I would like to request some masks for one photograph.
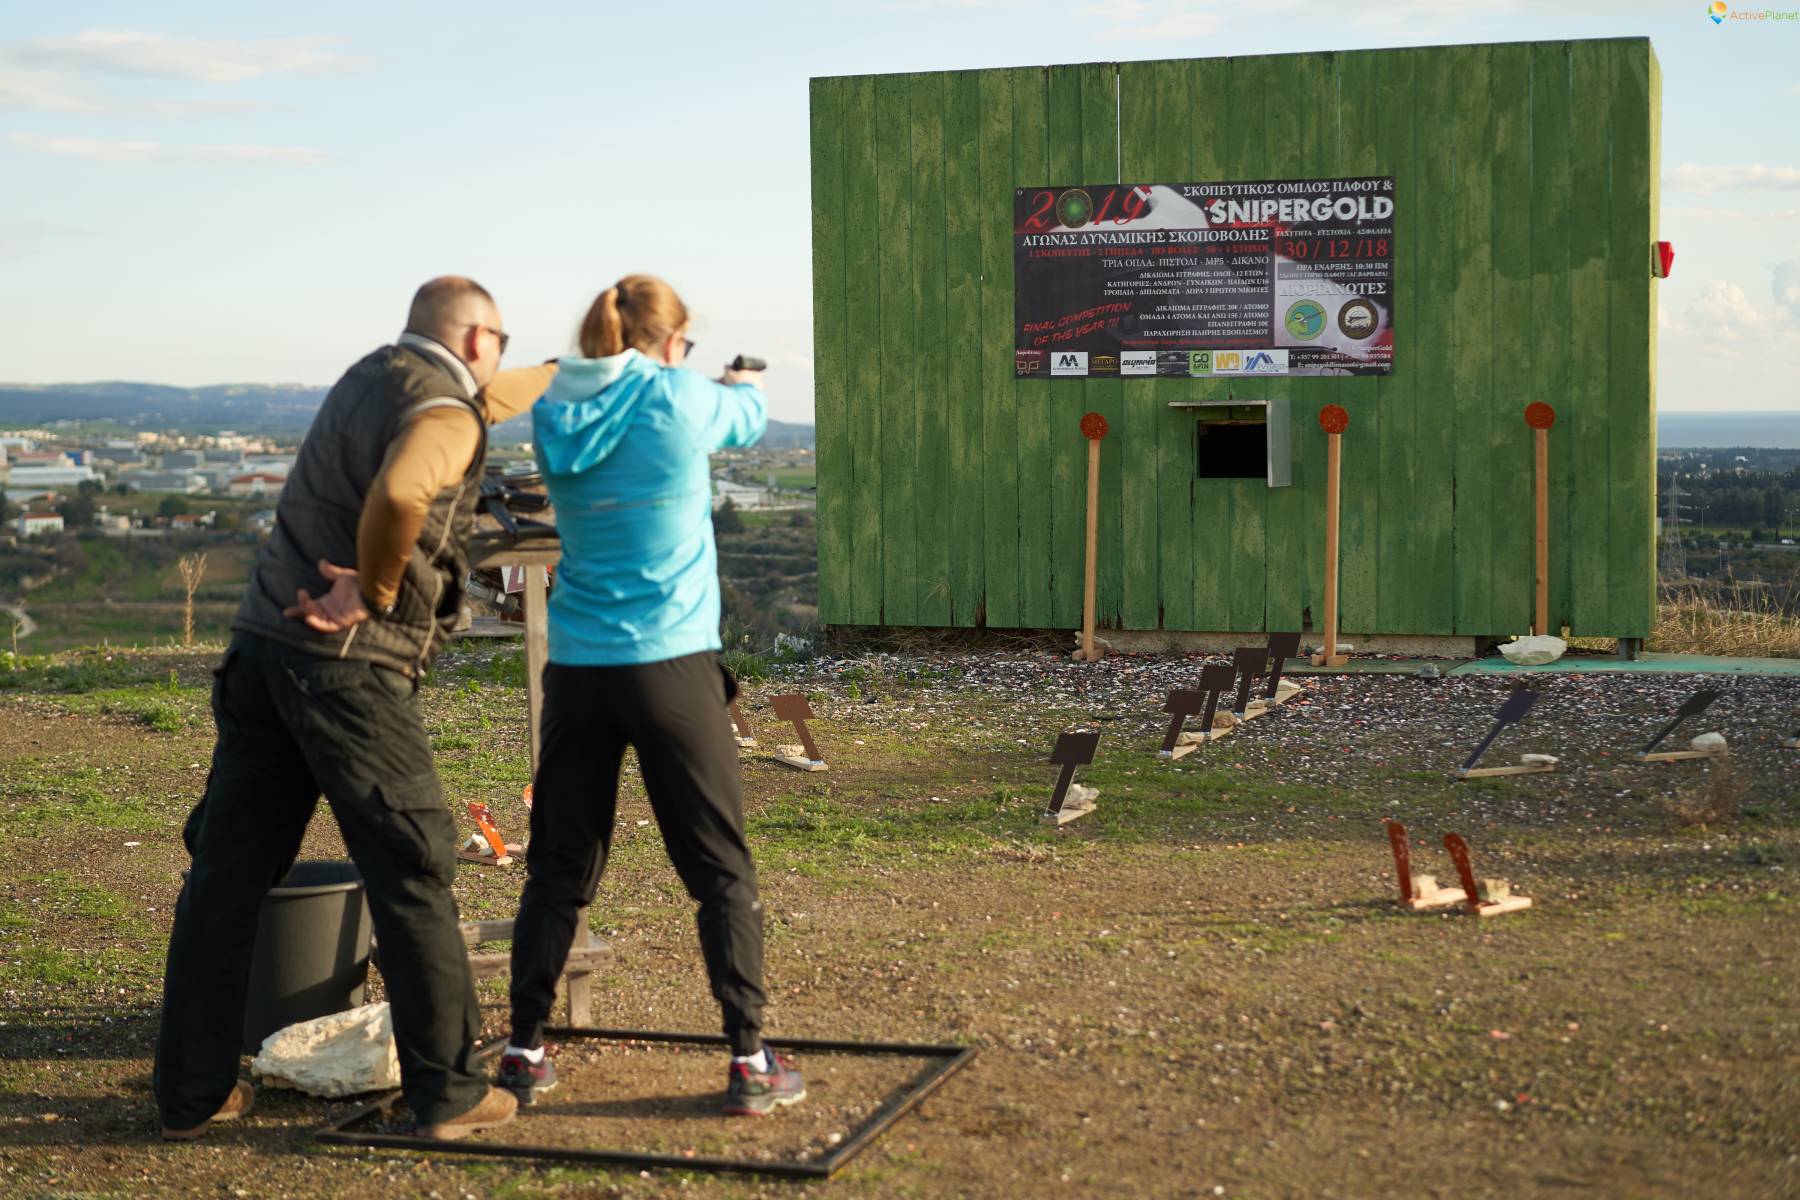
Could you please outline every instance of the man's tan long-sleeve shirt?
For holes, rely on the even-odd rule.
[[[366,497],[358,528],[357,565],[364,599],[379,610],[395,602],[403,572],[433,499],[465,476],[480,443],[480,432],[467,405],[457,402],[423,407],[394,440]],[[545,391],[557,368],[551,363],[499,372],[483,391],[489,425],[497,424],[523,412]],[[401,341],[444,361],[475,391],[465,365],[435,342],[405,334]]]

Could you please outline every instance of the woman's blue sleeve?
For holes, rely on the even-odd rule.
[[[754,445],[764,433],[767,421],[767,400],[761,388],[747,383],[726,385],[707,379],[691,370],[673,372],[681,381],[682,394],[679,409],[693,422],[695,440],[707,454],[723,448],[740,448]]]

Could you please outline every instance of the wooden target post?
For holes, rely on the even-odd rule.
[[[1347,663],[1347,656],[1337,652],[1341,454],[1341,436],[1349,424],[1348,412],[1340,406],[1333,404],[1320,409],[1319,422],[1327,435],[1326,512],[1323,612],[1323,640],[1320,652],[1312,657],[1312,665],[1336,667]]]
[[[1099,412],[1087,412],[1080,421],[1080,429],[1088,444],[1087,494],[1083,623],[1080,648],[1073,655],[1074,660],[1091,663],[1096,662],[1103,656],[1095,644],[1094,634],[1095,626],[1100,457],[1101,442],[1108,432],[1108,422]]]
[[[1525,407],[1525,420],[1533,431],[1535,471],[1535,597],[1533,634],[1546,635],[1552,632],[1549,626],[1549,519],[1548,432],[1555,420],[1554,409],[1546,403],[1534,402]]]

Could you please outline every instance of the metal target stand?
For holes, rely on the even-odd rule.
[[[329,1145],[576,1163],[642,1169],[669,1169],[715,1173],[760,1174],[792,1179],[829,1179],[975,1057],[976,1047],[966,1046],[767,1037],[763,1042],[774,1049],[927,1059],[930,1064],[907,1084],[896,1100],[880,1109],[827,1153],[809,1161],[783,1161],[646,1153],[615,1149],[507,1144],[470,1139],[442,1140],[402,1134],[359,1131],[355,1128],[392,1108],[402,1097],[400,1090],[389,1091],[315,1132],[314,1141]],[[575,1040],[725,1046],[729,1040],[723,1035],[588,1028],[546,1029],[546,1035],[566,1042]],[[478,1057],[484,1065],[502,1048],[503,1039],[486,1048]]]

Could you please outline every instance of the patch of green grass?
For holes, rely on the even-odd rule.
[[[12,803],[11,828],[21,835],[39,837],[71,827],[120,831],[142,831],[160,826],[159,820],[143,800],[130,794],[114,795],[102,790],[101,784],[111,777],[94,768],[79,767],[56,773],[46,773],[47,765],[37,760],[16,760],[0,779],[5,794]]]
[[[528,680],[523,648],[499,650],[489,654],[461,656],[440,665],[442,669],[432,672],[427,680],[429,686],[445,686],[454,681],[463,685],[460,690],[466,695],[472,691],[478,694],[480,688],[470,689],[469,684],[507,687],[524,689]]]
[[[477,744],[477,740],[468,734],[457,732],[446,732],[434,737],[432,743],[434,750],[441,751],[456,751],[473,749]]]
[[[59,698],[58,705],[72,712],[130,717],[157,732],[174,733],[207,723],[209,695],[206,689],[174,687],[158,684],[139,688],[110,688]]]
[[[1766,891],[1762,893],[1681,898],[1677,905],[1683,915],[1693,917],[1725,917],[1770,916],[1785,912],[1794,906],[1796,897],[1775,891]]]
[[[169,677],[166,660],[150,656],[97,650],[51,655],[21,655],[13,660],[10,671],[0,671],[0,690],[58,694],[82,694],[108,688],[117,689],[159,685]]]
[[[739,649],[725,650],[721,657],[722,664],[739,680],[750,681],[761,681],[769,676],[769,663],[767,657]]]

